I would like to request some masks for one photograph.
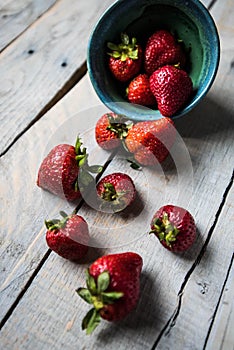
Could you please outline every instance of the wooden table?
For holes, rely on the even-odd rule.
[[[1,162],[1,288],[1,349],[64,349],[68,350],[99,349],[174,349],[212,349],[231,350],[234,344],[233,331],[234,323],[233,300],[233,206],[234,199],[233,180],[234,149],[233,145],[234,125],[234,40],[234,9],[232,0],[203,0],[217,23],[221,41],[221,62],[215,83],[202,103],[185,117],[176,120],[176,127],[179,133],[192,173],[187,177],[187,164],[183,164],[185,171],[178,175],[175,168],[168,166],[162,169],[158,176],[147,169],[134,173],[137,187],[144,200],[145,192],[140,186],[144,181],[153,188],[147,192],[146,221],[120,217],[120,226],[125,225],[122,231],[137,239],[127,239],[123,247],[91,248],[88,257],[83,264],[74,264],[51,252],[46,245],[44,219],[53,216],[62,205],[43,193],[36,185],[38,167],[49,147],[61,141],[74,142],[75,132],[83,132],[95,151],[91,161],[106,161],[110,155],[106,152],[99,152],[92,143],[93,123],[86,133],[91,119],[85,117],[82,111],[94,108],[93,121],[100,117],[96,113],[102,106],[91,86],[86,70],[86,52],[89,35],[96,21],[113,0],[57,0],[1,0],[0,5],[0,102],[1,136],[0,144]],[[85,284],[84,270],[98,255],[125,251],[135,251],[142,255],[144,262],[141,284],[141,297],[137,309],[124,320],[115,324],[104,322],[90,337],[81,331],[81,320],[88,307],[75,293],[76,288]],[[149,218],[165,201],[180,205],[186,205],[195,218],[199,236],[190,252],[177,256],[163,249],[154,236],[148,236]],[[95,229],[105,224],[86,204],[79,211],[89,222],[91,235],[98,234]],[[122,170],[131,171],[118,157],[110,163],[110,171],[123,166]],[[64,203],[64,210],[71,208],[68,204]],[[74,121],[78,130],[73,130]]]

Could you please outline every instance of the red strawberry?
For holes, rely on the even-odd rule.
[[[162,118],[157,120],[149,121],[145,121],[136,123],[129,131],[125,141],[126,146],[129,151],[134,154],[136,161],[142,165],[148,166],[155,165],[159,162],[159,163],[163,162],[168,155],[171,148],[175,140],[176,132],[173,121],[169,118]]]
[[[112,73],[117,80],[123,82],[127,82],[139,73],[141,67],[142,61],[142,50],[141,46],[137,43],[136,38],[132,38],[131,44],[128,35],[124,34],[121,34],[121,43],[118,45],[109,42],[107,45],[111,52],[109,53],[110,57],[108,62],[109,68]]]
[[[62,220],[45,221],[46,227],[47,227],[46,238],[47,243],[51,250],[52,250],[62,257],[73,261],[77,261],[84,257],[88,251],[89,233],[87,222],[80,216],[75,214],[68,215],[63,212],[60,212],[63,218]]]
[[[140,74],[131,81],[129,85],[127,90],[127,94],[128,100],[132,103],[141,105],[146,106],[152,106],[156,104],[156,100],[150,88],[149,79],[147,75],[145,74]]]
[[[78,137],[75,147],[68,144],[61,144],[54,147],[45,158],[40,166],[38,173],[37,184],[40,187],[62,198],[66,198],[69,202],[77,199],[81,196],[78,184],[78,173],[81,171],[82,178],[79,182],[79,185],[83,185],[81,180],[86,178],[87,183],[92,181],[93,179],[88,171],[95,172],[99,172],[102,168],[98,166],[88,167],[87,160],[88,155],[85,148],[81,149],[82,143]]]
[[[149,38],[146,45],[145,54],[145,60],[144,64],[146,73],[150,75],[156,70],[160,67],[167,65],[174,65],[176,64],[183,68],[185,64],[186,58],[181,46],[172,34],[166,30],[158,30]]]
[[[97,121],[95,129],[95,134],[96,140],[99,146],[104,149],[106,150],[110,150],[118,148],[121,144],[121,140],[125,137],[126,137],[130,125],[126,123],[126,119],[123,117],[111,112],[112,113],[107,113],[105,114]]]
[[[153,73],[150,78],[150,87],[157,101],[159,110],[162,115],[167,117],[172,116],[182,108],[191,96],[193,90],[193,86],[192,81],[188,74],[184,71],[173,66],[168,65],[160,68]]]
[[[153,217],[151,224],[151,233],[154,233],[158,238],[163,246],[170,250],[174,252],[180,252],[188,249],[192,245],[195,240],[196,236],[196,228],[194,220],[191,214],[185,209],[177,206],[171,205],[167,205],[162,207],[157,211]]]
[[[140,276],[143,262],[141,256],[132,252],[125,252],[127,253],[113,254],[104,256],[96,260],[90,267],[87,273],[87,288],[80,288],[76,291],[85,301],[94,306],[87,314],[82,323],[82,330],[86,329],[86,333],[89,334],[96,328],[102,318],[109,321],[117,321],[122,319],[128,315],[136,306],[140,295]]]
[[[119,173],[114,173],[107,175],[101,179],[97,186],[97,190],[98,196],[102,199],[101,208],[111,209],[109,211],[115,212],[123,210],[133,202],[136,196],[136,191],[135,186],[131,177],[126,174],[118,172]]]

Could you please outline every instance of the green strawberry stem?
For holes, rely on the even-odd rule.
[[[64,211],[60,211],[60,216],[61,214],[62,218],[60,221],[59,219],[47,220],[49,221],[45,220],[45,222],[46,228],[51,231],[54,230],[58,230],[64,227],[66,224],[68,220],[71,216],[72,215],[67,215]]]
[[[105,200],[106,201],[113,201],[117,199],[118,198],[118,194],[117,193],[114,186],[110,183],[103,183],[104,191],[102,191],[101,196],[101,198]]]
[[[103,199],[103,200],[100,205],[100,209],[104,210],[107,206],[109,208],[111,202],[111,207],[114,213],[123,210],[126,206],[125,196],[130,192],[128,190],[116,192],[115,187],[114,188],[113,184],[107,182],[103,184],[104,189],[101,194],[101,199]]]
[[[138,59],[138,49],[137,42],[136,38],[132,38],[131,43],[129,37],[126,33],[121,33],[121,43],[117,45],[110,42],[107,43],[107,47],[113,52],[108,52],[108,56],[109,55],[117,59],[120,59],[121,61],[125,61],[129,58],[136,60]]]
[[[156,234],[160,241],[166,241],[164,242],[168,245],[167,246],[171,247],[174,242],[176,241],[179,231],[176,226],[173,225],[169,220],[168,215],[167,213],[163,213],[163,215],[162,219],[158,218],[155,218],[153,225],[153,229],[149,232]]]
[[[127,122],[126,117],[121,115],[117,116],[120,118],[116,119],[110,114],[108,114],[109,125],[107,128],[107,130],[109,130],[115,133],[118,137],[121,140],[127,137],[129,130],[132,128],[133,124],[132,122]]]
[[[108,271],[104,271],[98,276],[97,281],[90,275],[89,270],[86,270],[86,282],[87,288],[80,288],[76,290],[77,294],[85,301],[89,304],[95,306],[88,311],[82,322],[82,330],[86,330],[86,334],[91,334],[101,321],[100,311],[103,307],[107,305],[112,304],[124,296],[123,292],[118,292],[112,291],[108,292],[107,290],[110,284],[110,275]]]
[[[104,166],[98,165],[89,166],[88,161],[88,155],[87,150],[84,146],[83,148],[82,145],[81,139],[78,135],[75,145],[75,148],[77,165],[79,169],[79,175],[77,179],[74,184],[74,188],[77,193],[80,189],[79,187],[81,186],[85,188],[87,187],[94,182],[94,177],[90,174],[93,173],[98,174],[102,172]]]

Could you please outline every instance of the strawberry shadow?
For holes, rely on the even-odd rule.
[[[128,334],[129,340],[129,348],[136,348],[139,343],[141,343],[141,338],[136,339],[144,333],[144,339],[151,339],[155,337],[153,336],[161,331],[160,327],[166,320],[166,315],[164,320],[161,308],[163,308],[162,301],[160,301],[160,291],[155,284],[153,276],[144,270],[141,275],[141,283],[140,287],[141,291],[141,295],[137,306],[124,320],[113,323],[105,322],[105,327],[103,327],[98,331],[96,342],[102,344],[111,345],[121,341],[122,334]],[[132,338],[132,345],[130,341]]]
[[[89,247],[88,251],[85,257],[84,257],[80,260],[78,262],[74,262],[75,264],[82,265],[90,264],[94,262],[96,260],[102,256],[106,254],[106,250],[105,250],[101,248],[97,248],[94,246],[90,247]],[[92,237],[92,244],[94,244],[94,240]]]
[[[127,207],[123,210],[117,213],[116,214],[116,215],[120,215],[124,220],[131,218],[131,219],[138,216],[142,211],[143,210],[145,205],[143,200],[138,192],[136,192],[136,197],[134,201]]]
[[[204,242],[203,238],[199,229],[197,228],[196,234],[196,238],[194,243],[193,244],[190,248],[183,252],[179,253],[169,252],[172,253],[175,257],[182,259],[190,261],[195,261],[200,252],[204,244]]]

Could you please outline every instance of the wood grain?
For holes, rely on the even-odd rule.
[[[89,37],[94,25],[101,14],[112,2],[111,0],[105,0],[100,3],[96,1],[85,1],[61,0],[54,5],[48,13],[40,18],[1,54],[0,69],[1,73],[0,102],[0,120],[2,129],[0,152],[1,154],[13,141],[31,122],[35,121],[39,113],[54,97],[62,89],[72,76],[74,85],[80,77],[79,71],[86,59],[86,51]],[[61,40],[63,43],[63,49],[61,52]],[[14,129],[12,126],[12,120],[14,120]]]
[[[0,6],[0,31],[1,35],[0,40],[0,52],[14,40],[23,32],[33,23],[47,11],[52,7],[56,0],[22,0],[12,1],[2,0]]]
[[[60,141],[56,137],[56,131],[60,125],[66,122],[70,112],[70,98],[68,94],[62,101],[55,106],[51,112],[36,124],[14,146],[13,149],[0,159],[1,187],[1,227],[3,228],[1,232],[1,246],[0,250],[1,262],[1,297],[4,302],[1,308],[1,318],[2,318],[33,272],[47,250],[44,238],[45,227],[44,226],[44,219],[49,215],[57,215],[59,209],[50,210],[50,196],[43,198],[41,191],[36,185],[37,172],[40,164],[43,158],[48,152],[49,148],[55,146],[59,141],[64,142],[75,142],[75,134],[80,129],[86,130],[88,124],[77,125],[77,129],[73,129],[73,138],[64,130],[60,135]],[[88,100],[90,105],[97,103],[96,95],[90,95],[85,79],[79,85],[78,92],[74,91],[74,99],[77,104],[75,109],[76,113],[80,109],[85,108]],[[71,206],[65,203],[65,209],[71,210]],[[44,203],[44,199],[48,203],[49,209]],[[59,201],[58,205],[62,205]]]
[[[223,197],[223,193],[231,177],[233,160],[233,144],[232,140],[233,124],[226,124],[227,119],[231,121],[230,107],[231,96],[226,96],[227,105],[220,114],[220,108],[213,101],[217,101],[216,88],[214,87],[206,100],[197,109],[184,119],[177,122],[177,127],[182,133],[192,159],[194,175],[192,188],[187,187],[178,198],[177,187],[178,180],[176,170],[168,164],[165,168],[164,177],[149,175],[149,181],[153,187],[152,196],[164,200],[161,191],[165,182],[171,187],[166,200],[175,202],[175,197],[178,204],[187,202],[188,207],[196,219],[199,232],[197,242],[191,251],[177,258],[166,251],[156,242],[154,237],[143,236],[140,240],[119,249],[118,251],[133,250],[143,255],[144,259],[144,271],[142,279],[142,297],[138,308],[125,322],[115,325],[104,324],[102,329],[91,338],[87,338],[80,330],[81,319],[86,310],[86,306],[73,292],[83,281],[83,270],[87,263],[80,267],[64,261],[52,253],[1,332],[4,339],[9,339],[9,334],[16,334],[16,347],[26,347],[45,348],[53,345],[54,349],[59,349],[62,344],[68,344],[71,349],[75,348],[77,341],[84,349],[101,347],[114,349],[117,342],[120,349],[125,349],[127,344],[129,349],[151,348],[177,307],[178,303],[178,294],[186,276],[191,269],[208,236]],[[33,141],[44,122],[48,128],[46,135],[41,135],[38,149],[43,149],[43,141],[51,130],[57,130],[52,122],[56,115],[59,121],[65,117],[59,115],[58,110],[52,110],[29,131],[27,141]],[[69,108],[69,113],[77,110],[79,103],[76,98],[85,90],[89,100],[92,95],[88,91],[89,82],[86,77],[81,83],[69,93],[61,104]],[[224,265],[228,259],[231,245],[226,240],[216,267],[214,255],[213,269],[218,268],[220,259]],[[209,301],[209,310],[213,311],[216,306],[223,281],[216,281],[216,292]],[[17,154],[20,147],[25,148],[26,135],[12,148]],[[150,200],[147,222],[153,211],[160,203]],[[30,258],[22,256],[21,273],[27,268]],[[84,208],[80,211],[91,221],[92,217],[91,211]],[[202,258],[204,271],[209,271],[209,260]],[[27,307],[28,316],[24,318],[24,333],[21,326],[21,315],[25,313]],[[136,229],[141,234],[147,225],[143,221]],[[187,328],[183,328],[182,339],[191,333]],[[37,203],[37,196],[35,196],[35,205],[39,213],[41,209],[41,202]],[[56,324],[56,328],[45,329],[44,324]],[[221,65],[220,75],[226,77],[225,67]],[[15,283],[14,279],[7,292],[11,294]],[[38,303],[43,290],[45,303]],[[209,327],[208,323],[203,331],[202,342]],[[30,225],[26,228],[25,235],[29,236],[31,229]],[[177,338],[174,347],[180,349],[180,342]],[[5,340],[6,349],[13,345]],[[34,251],[40,250],[40,245],[34,245]],[[198,291],[196,296],[200,296],[199,290],[201,286],[196,284]],[[31,315],[35,316],[35,321],[32,326]],[[205,114],[207,120],[202,123]],[[201,320],[196,318],[193,324]],[[219,154],[226,154],[221,159]],[[158,300],[154,305],[151,300]],[[117,251],[109,249],[104,252]],[[55,312],[54,304],[58,305]],[[8,294],[6,301],[10,299]],[[222,81],[227,82],[226,78]]]
[[[183,138],[174,151],[174,156],[180,154],[175,163],[180,165],[178,170],[170,159],[160,169],[143,169],[142,173],[133,173],[119,155],[111,163],[106,172],[118,169],[131,173],[136,183],[140,197],[145,205],[143,209],[144,220],[130,216],[119,216],[112,218],[113,225],[123,227],[122,231],[107,229],[108,234],[114,236],[121,233],[136,236],[136,240],[117,248],[102,249],[100,243],[98,249],[91,248],[88,256],[81,265],[70,263],[52,253],[48,256],[44,236],[44,218],[55,213],[62,204],[64,210],[72,207],[43,194],[35,185],[37,170],[45,152],[52,144],[74,138],[78,129],[84,132],[87,141],[94,151],[91,156],[91,162],[108,159],[109,153],[96,151],[94,144],[93,126],[102,109],[87,76],[75,87],[52,109],[23,135],[2,158],[0,167],[2,200],[1,207],[2,233],[0,253],[2,263],[1,282],[1,318],[10,309],[12,313],[2,329],[1,339],[4,349],[62,349],[99,349],[139,349],[170,348],[181,350],[181,343],[184,349],[201,349],[209,332],[208,347],[223,329],[222,323],[210,331],[211,319],[217,307],[232,253],[230,241],[224,238],[228,235],[226,218],[231,218],[233,210],[233,190],[230,186],[234,160],[233,137],[233,104],[232,89],[233,79],[230,67],[231,48],[224,48],[219,73],[214,85],[207,97],[192,113],[176,122],[177,129]],[[115,324],[104,323],[92,337],[87,337],[80,329],[81,320],[88,307],[74,292],[77,287],[84,285],[84,269],[98,256],[104,253],[133,250],[143,255],[144,265],[141,283],[141,298],[137,308],[125,321]],[[190,251],[178,256],[174,255],[162,248],[154,236],[148,236],[149,223],[153,213],[165,201],[187,206],[195,218],[198,229],[198,236],[195,244]],[[99,228],[109,223],[85,204],[80,211],[91,224],[91,234],[94,239],[104,241]],[[192,164],[192,180],[188,183],[189,162],[184,162],[188,150]],[[231,341],[227,331],[226,343]],[[171,322],[176,314],[175,325]],[[81,126],[79,120],[85,121]],[[18,304],[13,307],[16,299]]]
[[[234,342],[233,330],[234,318],[234,304],[233,306],[234,301],[233,296],[234,286],[233,265],[231,260],[229,275],[227,276],[227,280],[224,286],[224,289],[217,312],[214,316],[214,324],[212,328],[211,333],[209,336],[207,344],[207,348],[210,349],[219,350],[232,349]]]

